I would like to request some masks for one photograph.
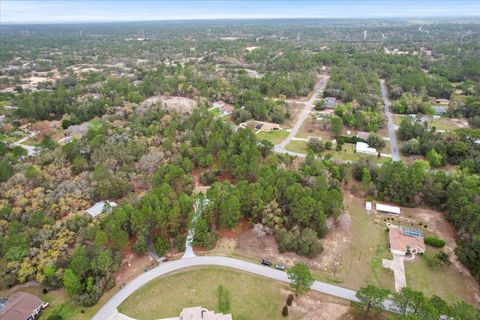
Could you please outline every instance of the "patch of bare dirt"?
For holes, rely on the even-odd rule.
[[[128,251],[124,253],[120,267],[116,274],[115,279],[117,286],[128,282],[147,270],[157,265],[153,258],[148,254],[141,256],[139,256],[132,252]]]
[[[326,295],[325,295],[312,291],[304,295],[295,298],[292,304],[289,308],[289,318],[295,319],[314,320],[341,320],[354,319],[352,315],[353,311],[348,302]],[[286,298],[290,292],[284,288],[283,291]]]
[[[197,106],[197,102],[193,99],[182,97],[160,96],[154,96],[147,99],[141,103],[140,108],[143,109],[148,108],[154,105],[159,105],[169,111],[174,111],[183,114],[188,114],[192,112]]]
[[[258,237],[253,231],[251,227],[242,231],[236,238],[238,245],[236,250],[239,254],[259,259],[268,259],[275,263],[281,263],[288,266],[292,266],[299,261],[306,263],[311,268],[326,272],[333,273],[338,270],[341,259],[341,255],[345,248],[350,242],[351,219],[348,213],[344,213],[335,221],[330,222],[331,227],[326,237],[320,241],[324,247],[324,251],[314,259],[303,257],[291,252],[280,253],[276,242],[273,235],[266,235],[262,237]]]

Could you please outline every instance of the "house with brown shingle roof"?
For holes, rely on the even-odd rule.
[[[35,319],[39,314],[43,308],[45,308],[48,304],[44,303],[41,299],[31,294],[24,292],[17,292],[8,297],[6,304],[0,312],[0,320],[31,320]]]

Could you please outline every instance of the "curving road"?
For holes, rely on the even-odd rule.
[[[32,146],[23,144],[23,142],[35,136],[36,134],[36,132],[34,132],[23,138],[18,141],[14,142],[13,143],[14,146],[19,146],[27,150],[28,157],[29,156],[34,156],[37,152],[37,147]]]
[[[391,107],[391,103],[388,97],[388,93],[385,84],[385,80],[381,78],[380,82],[382,98],[384,103],[384,107],[385,113],[387,120],[387,126],[390,139],[392,160],[395,161],[400,161],[400,157],[398,148],[397,137],[396,133],[395,126],[390,108]]]
[[[227,257],[215,256],[202,256],[200,257],[195,257],[162,263],[157,267],[137,277],[120,290],[104,305],[99,310],[92,319],[95,320],[118,319],[118,306],[129,296],[138,289],[150,281],[156,278],[181,269],[197,266],[222,266],[236,269],[272,279],[288,283],[290,282],[286,272],[245,261]],[[312,290],[345,299],[351,301],[358,301],[355,295],[355,291],[315,280],[311,288]],[[386,300],[383,307],[387,310],[391,310],[391,301]]]

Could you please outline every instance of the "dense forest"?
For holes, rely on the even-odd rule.
[[[193,245],[208,250],[214,248],[222,231],[247,226],[260,229],[276,241],[279,252],[294,252],[303,259],[321,257],[323,239],[343,212],[345,185],[362,185],[367,197],[412,207],[423,205],[443,212],[456,231],[456,256],[480,282],[480,30],[477,22],[425,24],[430,33],[420,32],[415,22],[366,20],[362,25],[346,21],[271,21],[253,23],[216,21],[178,24],[144,23],[141,31],[134,25],[108,24],[108,28],[96,25],[34,26],[0,26],[2,42],[0,55],[0,290],[33,280],[50,289],[63,288],[78,305],[93,306],[113,285],[125,251],[160,256],[183,252],[195,201],[203,196],[210,200],[197,221]],[[290,126],[321,77],[330,76],[321,97],[313,103],[310,123],[322,112],[326,113],[324,129],[330,140],[317,137],[299,138],[309,152],[304,158],[278,152],[272,141],[238,125],[252,119]],[[387,154],[386,120],[380,87],[380,80],[384,78],[395,116],[403,118],[398,124],[399,149],[408,162],[334,159],[329,150],[341,151],[344,144],[363,141]],[[464,303],[447,304],[436,298],[413,292],[422,307],[440,309],[453,316],[477,312]],[[441,130],[430,123],[438,100],[447,111],[442,120],[453,118],[463,123],[461,129]],[[101,200],[114,200],[119,203],[94,219],[84,210]],[[223,113],[212,106],[219,101],[232,106],[234,111]],[[35,150],[35,157],[16,142],[22,138]],[[189,102],[171,107],[162,102],[167,99]],[[367,131],[362,140],[344,131]],[[85,128],[77,136],[67,137],[67,130]],[[327,110],[325,99],[336,98],[336,105]],[[205,194],[197,194],[198,186],[209,187]],[[409,307],[398,292],[397,303]],[[407,319],[423,319],[421,315],[409,315]],[[362,35],[368,27],[368,39]]]

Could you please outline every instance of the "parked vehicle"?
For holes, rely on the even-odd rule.
[[[265,259],[263,259],[261,263],[263,265],[268,266],[272,266],[272,262],[269,261]]]
[[[276,269],[284,271],[282,270],[285,270],[285,266],[282,264],[276,264],[275,267]]]

